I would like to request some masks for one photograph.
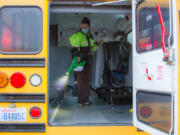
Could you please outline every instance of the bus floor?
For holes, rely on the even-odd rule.
[[[95,92],[91,91],[91,96],[90,98],[92,102],[92,105],[86,106],[78,106],[77,101],[77,97],[72,97],[68,92],[66,93],[65,94],[64,98],[61,103],[57,106],[49,110],[49,124],[52,126],[92,126],[103,125],[107,126],[120,125],[126,126],[128,125],[132,125],[132,114],[130,111],[132,105],[110,105],[106,104],[103,100],[98,98]]]

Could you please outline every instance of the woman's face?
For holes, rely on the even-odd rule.
[[[81,26],[82,29],[89,29],[89,25],[84,23],[82,23]]]

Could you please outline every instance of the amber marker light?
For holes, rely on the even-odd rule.
[[[9,79],[7,75],[5,73],[1,72],[0,73],[0,88],[2,88],[6,87],[9,81]]]

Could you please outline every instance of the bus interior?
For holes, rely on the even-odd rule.
[[[75,4],[72,8],[68,5],[62,5],[55,3],[57,4],[51,4],[50,9],[51,7],[49,26],[49,77],[49,81],[48,116],[48,121],[51,126],[61,126],[106,125],[132,125],[132,114],[131,110],[132,106],[132,35],[131,6],[120,5],[93,7]],[[67,85],[61,89],[55,86],[55,82],[60,78],[64,76],[72,62],[71,47],[69,41],[69,37],[74,33],[80,30],[82,17],[87,17],[91,20],[91,25],[90,29],[95,41],[103,40],[103,44],[99,46],[97,50],[93,54],[93,59],[91,81],[91,94],[90,98],[92,105],[80,107],[77,102],[77,82],[74,72],[69,76]]]

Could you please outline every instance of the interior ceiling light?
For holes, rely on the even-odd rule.
[[[112,4],[121,3],[125,2],[129,2],[130,4],[131,0],[117,0],[119,1],[115,1],[103,2],[92,4],[92,6],[98,6]]]

